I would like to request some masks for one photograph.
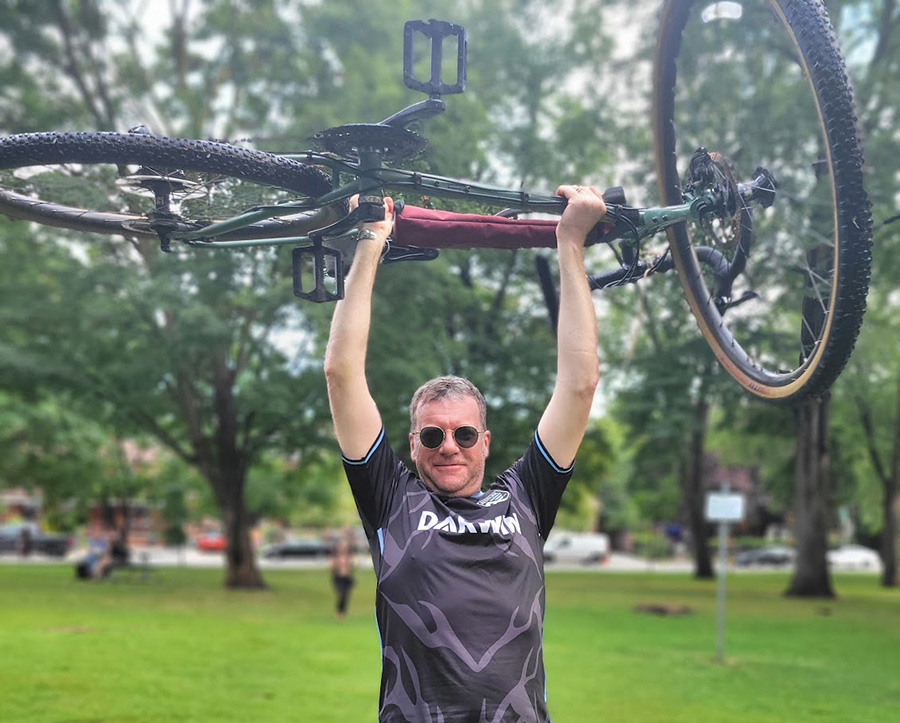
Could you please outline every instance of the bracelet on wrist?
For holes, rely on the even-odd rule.
[[[359,229],[357,236],[357,242],[365,240],[378,240],[378,237],[376,233],[369,229]],[[381,260],[383,261],[390,249],[390,240],[389,238],[384,241],[383,248],[381,254]]]

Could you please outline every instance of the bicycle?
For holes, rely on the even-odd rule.
[[[654,69],[653,134],[661,207],[630,207],[621,188],[607,190],[608,213],[588,241],[607,245],[617,255],[618,267],[589,277],[592,289],[610,289],[675,269],[700,330],[723,367],[751,395],[779,402],[796,402],[826,392],[846,364],[860,329],[871,267],[871,218],[862,180],[862,157],[849,78],[822,0],[663,0]],[[402,169],[397,164],[421,151],[426,141],[408,127],[444,111],[443,97],[465,90],[467,36],[461,26],[435,20],[408,22],[404,29],[404,84],[429,96],[378,123],[344,125],[315,135],[321,149],[281,156],[218,142],[157,137],[140,128],[126,133],[50,133],[9,136],[0,143],[0,212],[37,223],[82,231],[157,238],[165,251],[178,243],[211,249],[263,244],[293,244],[295,295],[315,302],[340,299],[357,223],[380,215],[382,189],[487,203],[505,208],[498,215],[456,214],[404,205],[384,261],[434,258],[438,249],[453,246],[554,247],[554,221],[515,218],[529,212],[561,213],[565,200]],[[53,181],[74,171],[86,179],[80,191],[100,189],[92,201],[52,200]],[[427,81],[416,77],[415,38],[427,38],[431,73]],[[456,79],[445,83],[442,73],[445,43],[456,43]],[[752,73],[766,78],[760,93],[749,99],[741,80]],[[668,248],[652,256],[643,243],[665,230]],[[711,99],[727,103],[734,112],[710,115]],[[348,214],[348,198],[360,194],[360,207]],[[221,199],[239,208],[216,208]]]

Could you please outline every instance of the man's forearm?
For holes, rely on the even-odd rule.
[[[361,459],[373,443],[381,426],[380,414],[369,390],[365,373],[366,355],[371,319],[373,287],[384,241],[380,238],[375,240],[364,240],[359,242],[345,287],[345,298],[337,303],[334,314],[325,359],[325,372],[331,409],[337,438],[343,454],[351,459]]]
[[[369,243],[359,243],[345,286],[345,297],[336,304],[325,356],[325,372],[330,384],[343,378],[364,377],[366,352],[371,320],[371,308],[373,288],[381,251]]]
[[[597,323],[595,310],[587,282],[583,259],[583,250],[580,245],[561,242],[559,246],[560,294],[558,328],[558,354],[557,387],[577,396],[582,394],[592,398],[599,377],[597,351]]]
[[[558,359],[556,384],[549,403],[538,425],[538,433],[546,449],[557,464],[566,467],[572,463],[585,431],[599,375],[596,317],[584,269],[583,246],[588,232],[606,211],[600,191],[593,187],[561,186],[557,192],[569,201],[557,228],[557,242],[560,276],[560,299],[557,332]]]

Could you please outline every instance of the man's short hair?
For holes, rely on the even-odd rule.
[[[409,407],[411,426],[411,431],[415,431],[417,410],[422,405],[434,401],[447,398],[458,399],[469,397],[475,400],[479,408],[481,428],[487,429],[487,417],[486,403],[484,397],[475,385],[467,379],[456,376],[442,376],[431,380],[422,385],[414,394]]]

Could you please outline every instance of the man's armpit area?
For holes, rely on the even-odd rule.
[[[347,465],[360,466],[367,464],[372,455],[384,439],[385,435],[384,427],[382,427],[376,439],[370,447],[367,453],[361,459],[351,459],[342,453],[342,459]]]

